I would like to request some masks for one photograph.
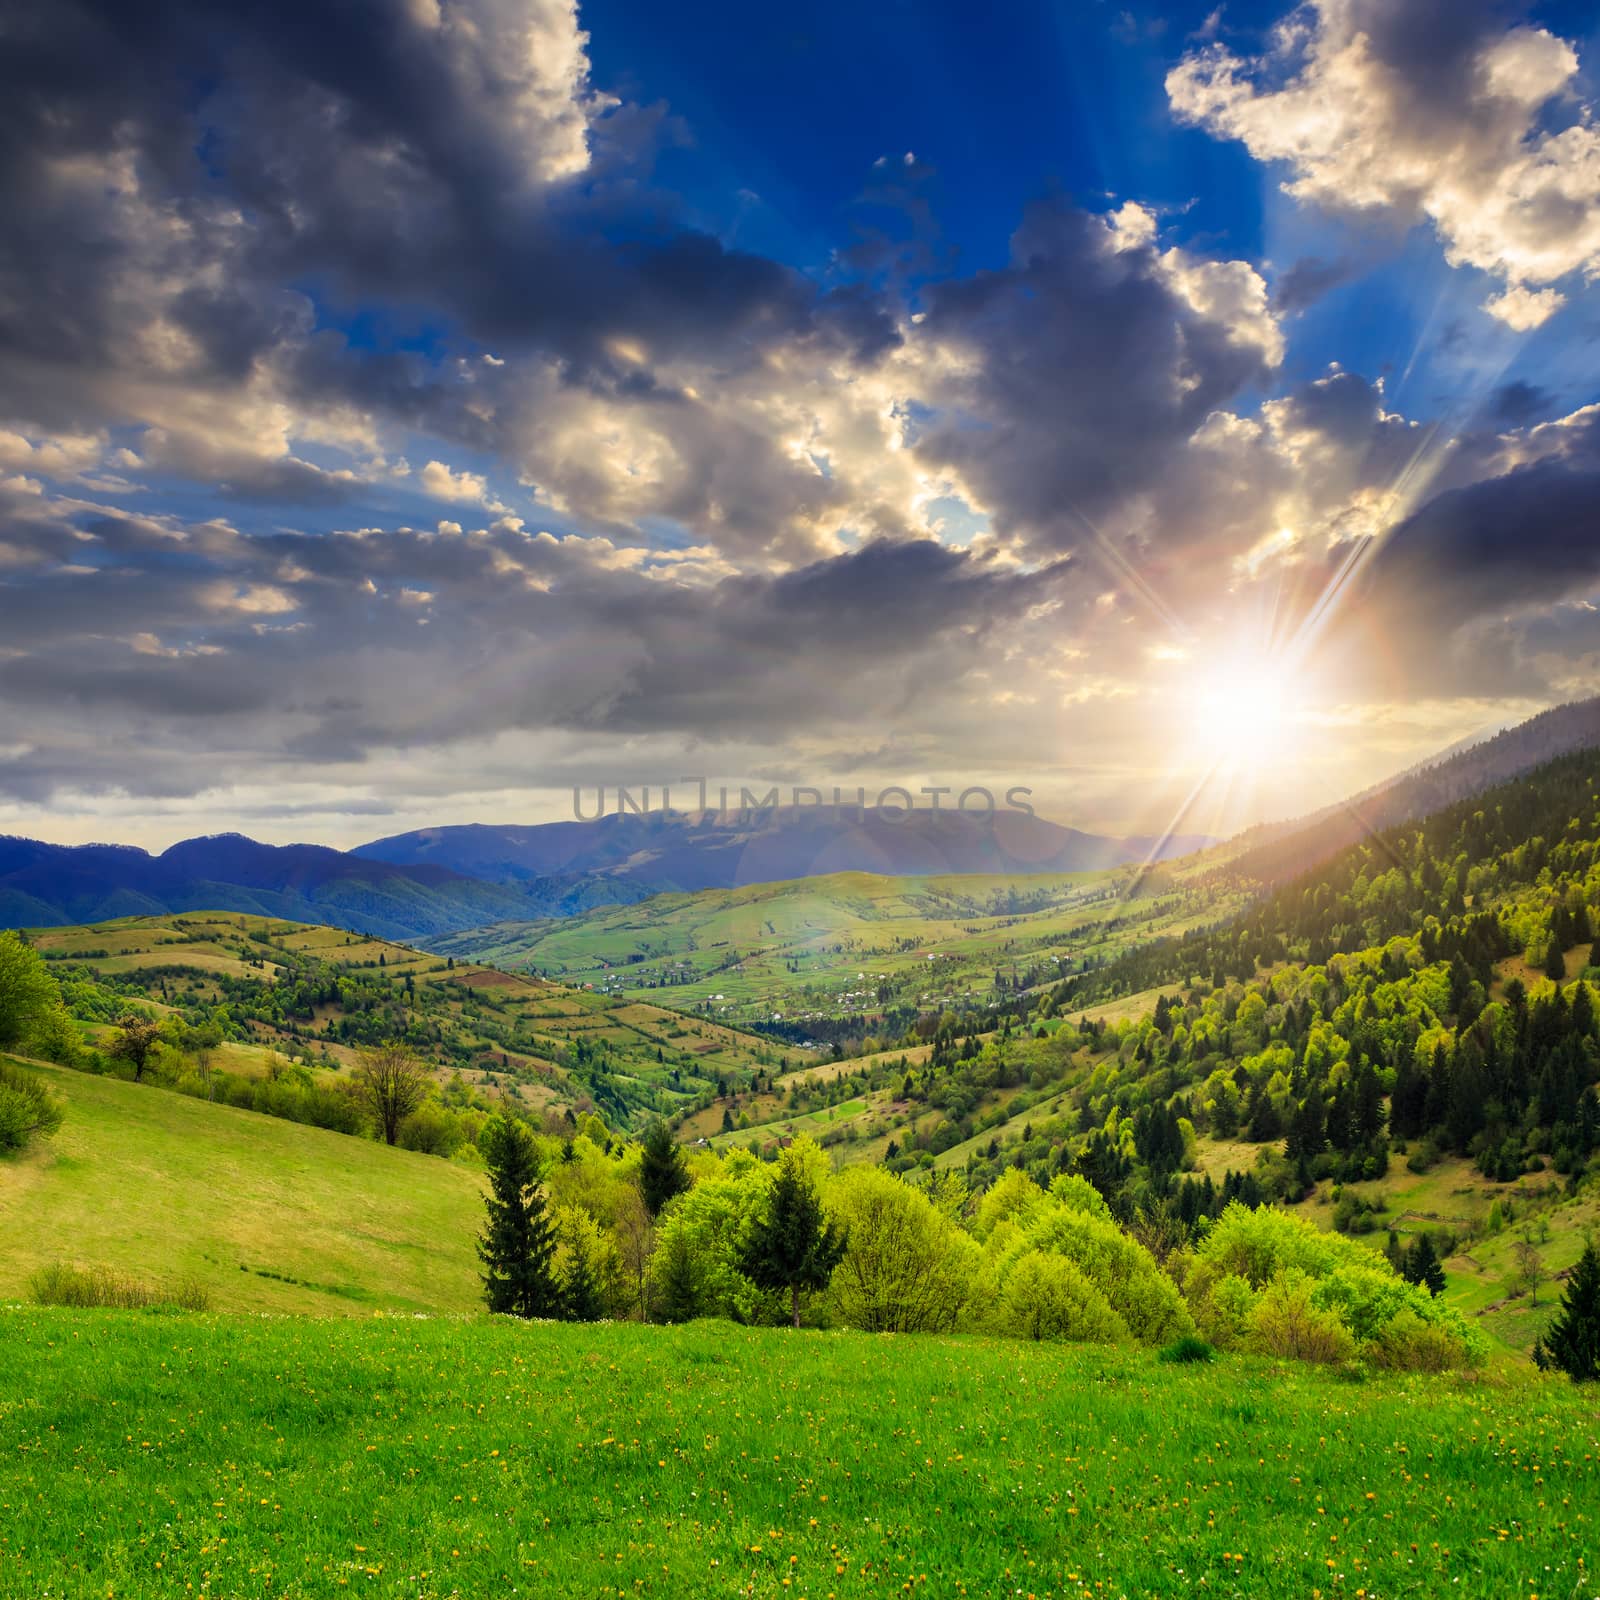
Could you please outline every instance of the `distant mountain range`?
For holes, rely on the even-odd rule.
[[[348,853],[316,845],[270,846],[233,833],[184,841],[157,855],[119,845],[60,846],[0,836],[0,927],[50,926],[195,910],[237,911],[333,925],[403,941],[423,941],[494,923],[567,916],[608,904],[630,904],[662,891],[718,888],[846,870],[887,874],[1087,871],[1145,858],[1150,841],[1104,839],[1016,813],[1000,813],[991,824],[978,817],[915,811],[898,823],[869,811],[861,818],[772,813],[767,823],[747,826],[700,817],[629,816],[525,827],[444,827],[382,840]],[[1161,849],[1168,856],[1202,846],[1203,839],[1171,839]]]
[[[552,914],[549,900],[526,886],[504,886],[478,881],[439,867],[400,868],[311,844],[274,848],[235,834],[187,840],[158,855],[119,845],[59,846],[0,836],[0,928],[96,922],[120,917],[200,910],[237,911],[340,926],[399,940],[456,932],[502,917],[525,918]]]
[[[316,845],[270,846],[233,834],[186,840],[159,854],[118,845],[59,846],[0,836],[0,927],[48,926],[195,910],[237,911],[328,924],[407,942],[423,942],[491,924],[569,916],[613,904],[631,904],[660,892],[723,889],[851,871],[891,875],[1074,873],[1187,855],[1214,842],[1198,836],[1117,839],[1083,832],[1003,808],[988,817],[943,810],[894,813],[802,807],[774,810],[744,823],[709,814],[648,814],[529,826],[442,826],[380,839],[348,853]],[[1365,834],[1442,808],[1575,749],[1600,746],[1600,697],[1552,710],[1299,822],[1255,829],[1235,842],[1232,870],[1268,884],[1306,872]]]
[[[429,865],[498,883],[531,883],[558,877],[602,877],[626,884],[647,884],[650,892],[729,888],[851,871],[888,875],[1057,873],[1097,870],[1145,860],[1154,848],[1162,860],[1191,852],[1213,842],[1203,837],[1116,839],[1080,832],[1022,812],[999,810],[992,817],[950,810],[897,812],[869,808],[779,807],[746,821],[726,820],[716,813],[627,815],[527,827],[476,825],[437,827],[399,835],[358,847],[356,856],[409,867]]]

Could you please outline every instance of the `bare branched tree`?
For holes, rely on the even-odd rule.
[[[431,1084],[427,1068],[402,1044],[392,1042],[360,1051],[354,1071],[355,1084],[385,1142],[391,1146],[397,1143],[401,1127],[407,1118],[423,1104]]]

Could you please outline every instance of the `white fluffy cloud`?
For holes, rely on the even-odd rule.
[[[1313,0],[1277,26],[1267,53],[1244,59],[1219,43],[1188,55],[1166,78],[1169,99],[1177,117],[1244,143],[1258,160],[1288,164],[1287,193],[1333,210],[1384,211],[1407,225],[1427,221],[1437,230],[1451,264],[1481,269],[1506,283],[1484,308],[1515,329],[1535,328],[1564,303],[1563,281],[1600,276],[1600,134],[1592,106],[1578,100],[1579,55],[1570,43],[1538,27],[1504,29],[1470,3],[1453,13],[1426,0]],[[1438,17],[1438,28],[1407,27],[1426,11]]]

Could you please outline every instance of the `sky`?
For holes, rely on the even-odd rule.
[[[562,820],[604,788],[678,785],[1027,789],[1043,815],[1106,833],[1211,832],[1303,812],[1552,704],[1600,692],[1600,15],[1592,5],[1446,0],[1313,0],[1310,4],[828,3],[792,8],[606,0],[14,0],[0,15],[0,833],[151,846],[210,831],[347,845],[425,824]]]

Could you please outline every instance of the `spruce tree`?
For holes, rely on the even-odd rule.
[[[793,1326],[800,1327],[800,1291],[825,1288],[845,1250],[845,1236],[824,1215],[820,1197],[791,1155],[785,1156],[765,1214],[758,1220],[742,1252],[741,1268],[761,1289],[789,1291]]]
[[[500,1114],[486,1125],[479,1143],[488,1164],[491,1192],[486,1201],[488,1220],[477,1250],[484,1265],[485,1298],[490,1312],[527,1318],[560,1316],[563,1298],[552,1269],[554,1238],[539,1180],[537,1154],[531,1134],[524,1124]]]
[[[639,1180],[641,1192],[651,1215],[656,1217],[673,1197],[689,1188],[691,1184],[682,1153],[675,1143],[665,1122],[658,1118],[650,1126],[643,1141]]]
[[[670,1324],[691,1321],[700,1314],[703,1296],[700,1270],[691,1244],[681,1230],[672,1233],[663,1246],[663,1266],[659,1278],[659,1309],[663,1320]]]
[[[598,1277],[591,1260],[588,1244],[581,1231],[575,1229],[572,1234],[570,1258],[562,1284],[563,1313],[568,1320],[583,1322],[597,1322],[605,1313]]]
[[[1533,1356],[1542,1371],[1555,1368],[1564,1372],[1575,1382],[1600,1380],[1600,1251],[1591,1237],[1567,1286],[1560,1313],[1534,1347]]]
[[[1446,1279],[1435,1248],[1429,1235],[1423,1232],[1418,1238],[1408,1255],[1402,1275],[1409,1282],[1426,1288],[1431,1296],[1436,1297],[1442,1293],[1446,1286]]]

